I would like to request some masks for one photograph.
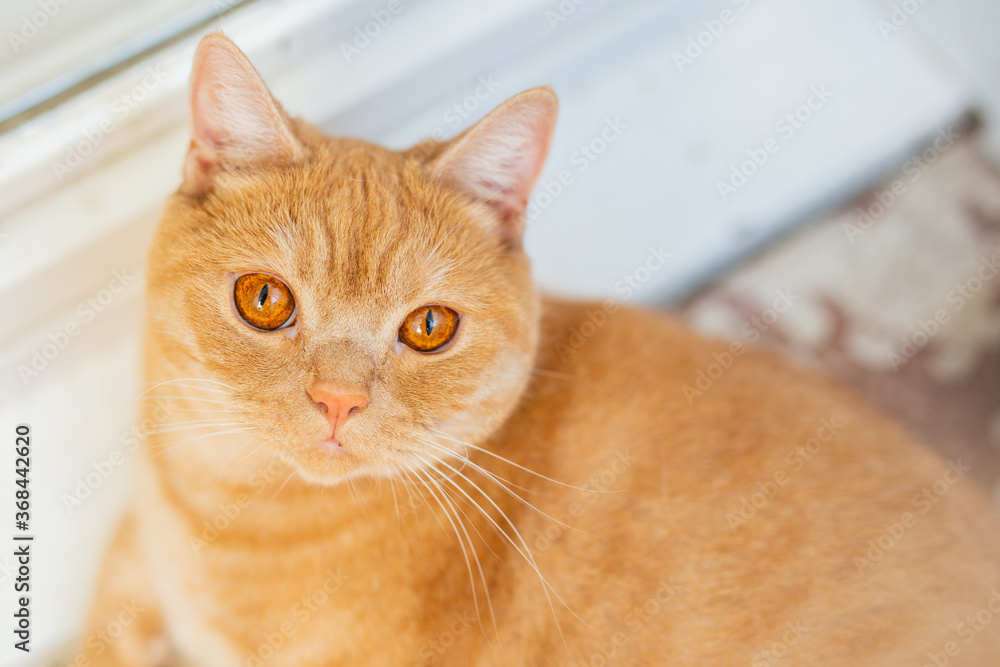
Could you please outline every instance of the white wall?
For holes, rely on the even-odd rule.
[[[978,109],[982,111],[987,124],[988,148],[994,160],[1000,163],[1000,4],[994,0],[907,0],[869,0],[883,20],[891,22],[895,18],[903,25],[898,32],[888,32],[893,39],[898,37],[911,40],[914,47],[925,61],[968,88]]]

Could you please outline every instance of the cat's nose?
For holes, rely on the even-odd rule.
[[[324,410],[327,419],[333,429],[333,438],[336,439],[338,428],[351,416],[357,413],[367,405],[368,401],[367,396],[361,393],[347,391],[337,388],[330,384],[321,382],[316,384],[309,393],[312,400]]]

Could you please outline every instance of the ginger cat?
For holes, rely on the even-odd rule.
[[[107,555],[79,664],[313,667],[341,665],[1000,665],[1000,522],[966,476],[965,462],[940,460],[839,388],[760,351],[747,351],[697,397],[683,390],[728,352],[728,345],[700,338],[660,315],[610,304],[572,302],[538,295],[520,241],[525,206],[546,155],[558,108],[554,93],[542,87],[519,94],[452,142],[427,141],[398,153],[354,139],[332,138],[284,113],[244,55],[223,35],[206,36],[196,54],[191,88],[192,136],[182,187],[168,202],[149,259],[145,417],[154,424],[143,448],[134,502]],[[125,609],[137,610],[119,639],[96,639]]]

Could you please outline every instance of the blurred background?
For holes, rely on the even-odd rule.
[[[1000,503],[1000,4],[993,0],[556,0],[130,0],[6,0],[0,8],[0,262],[0,426],[13,445],[15,423],[32,426],[34,651],[29,657],[3,643],[0,665],[43,665],[79,632],[101,551],[128,497],[130,460],[136,442],[144,256],[163,201],[177,186],[186,145],[186,85],[193,49],[202,34],[221,27],[250,57],[286,108],[329,131],[402,147],[426,137],[452,137],[509,96],[534,85],[551,85],[561,98],[561,116],[550,158],[529,208],[526,242],[542,287],[561,294],[610,298],[667,309],[708,334],[772,346],[858,389],[945,455],[973,465],[977,482]],[[0,556],[0,614],[13,613],[13,556]],[[1,487],[13,490],[13,446],[2,447]]]

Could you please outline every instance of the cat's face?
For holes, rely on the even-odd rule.
[[[546,151],[555,115],[554,95],[542,89],[515,98],[450,145],[426,143],[405,152],[392,152],[360,141],[328,138],[283,114],[240,52],[224,38],[210,35],[199,48],[192,85],[193,140],[181,191],[170,200],[150,257],[148,304],[152,342],[182,373],[221,383],[236,425],[252,427],[250,438],[292,463],[310,480],[331,484],[353,474],[385,474],[402,465],[422,465],[486,438],[514,408],[530,376],[537,341],[538,301],[519,239],[523,208]]]

